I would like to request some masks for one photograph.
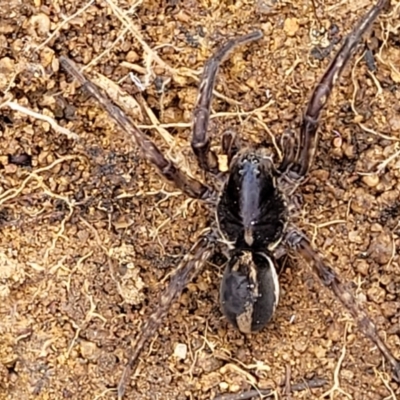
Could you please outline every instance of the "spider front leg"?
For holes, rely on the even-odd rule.
[[[164,292],[160,295],[158,304],[155,311],[150,316],[138,336],[132,350],[122,376],[118,385],[118,400],[122,399],[125,391],[127,378],[131,375],[132,369],[143,348],[146,343],[156,332],[160,326],[168,312],[173,302],[182,292],[186,286],[200,271],[203,266],[213,253],[215,249],[217,238],[213,230],[209,229],[202,234],[190,251],[183,259],[172,277],[168,286]]]
[[[193,133],[191,145],[200,167],[206,171],[210,171],[214,173],[218,173],[218,162],[216,154],[210,150],[210,139],[207,132],[210,116],[210,111],[213,91],[218,70],[221,64],[229,54],[233,50],[238,46],[260,39],[263,35],[261,31],[256,31],[249,34],[230,40],[221,47],[206,63],[200,83],[198,96],[194,110]]]
[[[397,382],[400,382],[400,362],[395,358],[390,350],[378,335],[376,326],[370,318],[367,313],[356,300],[351,292],[341,282],[338,276],[333,269],[326,265],[321,257],[314,251],[309,242],[302,234],[297,231],[290,231],[286,237],[286,241],[290,247],[299,253],[306,261],[312,265],[314,270],[324,285],[332,290],[340,301],[347,309],[351,314],[355,320],[361,332],[375,344],[388,363],[392,366],[394,372],[394,376]]]
[[[133,123],[129,117],[118,107],[113,104],[97,87],[82,74],[71,60],[61,55],[60,62],[64,69],[81,84],[88,93],[93,96],[121,128],[133,138],[141,150],[145,158],[156,167],[160,174],[168,181],[172,183],[186,194],[193,198],[206,200],[212,197],[212,190],[197,180],[186,175],[171,161],[166,159],[162,153],[153,142],[146,137]]]
[[[281,148],[283,151],[283,158],[279,167],[279,171],[284,174],[292,169],[295,158],[296,141],[295,134],[291,131],[287,131],[282,135],[281,140]]]
[[[303,119],[300,130],[300,141],[297,153],[294,162],[295,167],[294,172],[298,180],[302,179],[308,172],[313,160],[317,144],[317,136],[318,122],[322,109],[327,103],[335,83],[345,67],[365,32],[373,23],[390,0],[379,0],[361,20],[353,31],[346,37],[345,41],[315,88],[308,103]]]

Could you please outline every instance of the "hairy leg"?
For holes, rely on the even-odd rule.
[[[203,266],[213,253],[216,245],[216,236],[213,230],[209,229],[203,233],[187,255],[183,259],[172,277],[168,286],[165,291],[161,294],[155,310],[149,317],[137,338],[129,358],[118,386],[118,399],[122,399],[125,391],[127,378],[131,375],[132,369],[144,346],[149,339],[153,336],[160,326],[168,312],[173,302],[182,292],[186,286],[194,276],[198,274]]]
[[[222,154],[226,155],[227,159],[227,162],[228,166],[229,166],[234,156],[239,150],[238,141],[236,136],[236,132],[232,131],[233,130],[228,130],[223,133],[221,142]]]
[[[333,269],[325,264],[323,260],[317,252],[313,250],[308,240],[304,235],[297,231],[293,230],[287,234],[286,241],[290,247],[300,254],[306,261],[312,265],[314,270],[323,284],[331,289],[340,301],[347,309],[351,314],[355,320],[361,332],[375,344],[388,363],[392,366],[396,381],[400,382],[400,362],[395,358],[390,350],[378,335],[376,326],[370,318],[367,313],[356,300],[353,295],[347,287],[341,283],[339,277]]]
[[[318,121],[322,110],[327,103],[335,83],[350,59],[358,44],[364,34],[377,18],[381,12],[391,0],[379,0],[361,20],[352,32],[346,38],[343,44],[312,93],[304,115],[300,130],[300,143],[295,162],[296,166],[294,171],[297,175],[298,179],[302,179],[307,173],[312,163],[316,149],[317,143],[317,137]]]
[[[210,149],[210,139],[207,132],[209,121],[213,90],[215,85],[216,78],[219,67],[226,58],[237,46],[246,44],[253,41],[260,39],[263,35],[261,31],[256,31],[249,34],[230,40],[221,47],[206,63],[199,88],[199,92],[194,111],[193,133],[191,145],[199,165],[202,169],[216,173],[218,172],[218,164],[216,155]]]
[[[134,125],[132,121],[120,108],[116,106],[90,81],[82,74],[71,60],[62,56],[60,62],[64,69],[82,85],[87,92],[95,98],[121,128],[133,138],[142,151],[145,158],[156,167],[159,173],[168,181],[172,183],[190,197],[206,200],[212,196],[212,190],[197,180],[190,177],[185,174],[171,161],[166,159],[160,150],[156,147],[154,143],[150,140]]]
[[[283,158],[281,163],[278,170],[282,173],[290,173],[295,159],[296,142],[295,135],[292,131],[286,131],[281,138],[281,147],[283,154]]]

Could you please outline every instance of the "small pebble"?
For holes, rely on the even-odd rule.
[[[369,263],[365,260],[358,260],[358,261],[356,264],[356,268],[357,272],[364,276],[367,276],[369,272]]]
[[[338,148],[340,148],[342,146],[343,140],[341,137],[335,137],[333,140],[333,147]]]
[[[92,342],[82,340],[80,344],[80,352],[83,358],[89,360],[97,358],[100,352],[96,344]]]
[[[381,306],[382,313],[386,318],[390,318],[396,315],[400,306],[400,303],[398,302],[384,302]]]
[[[284,30],[287,35],[292,37],[295,36],[295,35],[299,28],[299,24],[297,18],[287,18],[285,21],[284,26]]]
[[[372,187],[376,187],[379,183],[380,179],[378,175],[374,174],[372,175],[366,175],[362,177],[362,180],[367,186]]]
[[[126,56],[126,61],[130,63],[134,63],[140,60],[140,56],[134,51],[132,50],[128,52]]]
[[[394,115],[390,117],[388,121],[390,126],[393,131],[399,131],[400,129],[400,116],[395,113]]]
[[[390,234],[386,232],[382,232],[377,235],[379,236],[374,237],[370,244],[368,251],[371,259],[378,263],[378,264],[383,265],[388,264],[392,257],[393,251],[393,243],[392,238]]]
[[[51,24],[50,19],[47,15],[43,13],[38,13],[40,14],[33,15],[30,20],[30,22],[33,28],[38,36],[45,36],[49,34]]]
[[[383,303],[385,299],[386,293],[385,289],[375,286],[367,290],[367,295],[369,299],[377,304],[381,304]]]
[[[187,345],[182,343],[178,343],[175,347],[174,352],[174,356],[179,359],[181,360],[185,360],[187,355]]]

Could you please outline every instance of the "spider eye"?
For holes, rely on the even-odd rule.
[[[242,252],[231,259],[226,267],[221,284],[220,295],[221,306],[224,314],[230,323],[241,332],[246,333],[251,333],[261,330],[267,323],[273,315],[279,300],[279,284],[278,279],[273,261],[269,256],[264,253],[258,253]]]

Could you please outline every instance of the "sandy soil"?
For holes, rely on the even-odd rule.
[[[238,49],[220,70],[210,129],[217,147],[222,131],[232,127],[246,144],[270,146],[287,129],[296,130],[309,95],[339,43],[373,2],[364,0],[336,1],[313,1],[152,1],[94,0],[87,3],[67,0],[21,2],[9,0],[0,3],[0,399],[113,399],[133,339],[157,303],[158,296],[181,259],[214,216],[202,203],[190,200],[159,178],[153,167],[143,162],[131,139],[117,129],[106,113],[68,78],[59,66],[58,57],[64,54],[85,67],[85,73],[110,88],[109,78],[129,94],[125,101],[135,122],[184,169],[200,179],[207,179],[197,167],[189,145],[191,116],[202,66],[214,49],[229,37],[261,28],[266,36],[261,41]],[[282,298],[274,320],[258,335],[244,336],[232,329],[221,314],[217,297],[223,268],[217,256],[176,302],[153,341],[147,345],[125,394],[127,399],[212,399],[221,393],[241,393],[251,389],[272,387],[276,398],[311,398],[395,399],[400,391],[376,348],[360,334],[353,320],[328,290],[323,288],[308,266],[300,260],[291,262],[280,272]],[[399,244],[400,141],[399,2],[392,0],[391,6],[372,28],[338,84],[321,122],[320,141],[314,166],[303,188],[304,210],[301,227],[365,306],[394,354],[400,358],[400,260],[396,250]],[[326,382],[318,389],[285,393],[285,387],[320,377]],[[145,89],[141,94],[128,74],[133,73]],[[142,98],[142,109],[137,108],[134,98]]]

